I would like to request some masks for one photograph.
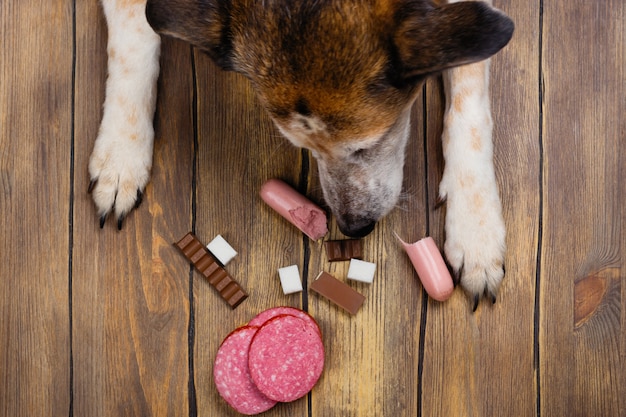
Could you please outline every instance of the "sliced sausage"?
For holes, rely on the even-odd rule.
[[[299,318],[310,324],[313,329],[321,336],[321,331],[317,323],[314,318],[304,311],[293,307],[285,306],[271,308],[260,313],[251,320],[248,325],[261,327],[264,323],[273,318],[280,315],[291,315]]]
[[[273,407],[277,403],[261,393],[251,379],[248,364],[248,354],[251,341],[259,328],[254,326],[244,326],[235,330],[228,335],[219,347],[214,364],[214,379],[218,392],[227,403],[240,413],[247,415],[259,414]]]
[[[321,376],[324,364],[324,349],[320,335],[307,321],[292,315],[279,315],[265,322],[257,331],[250,344],[248,363],[251,378],[261,393],[273,400],[283,402],[293,401],[307,394],[313,387]]]

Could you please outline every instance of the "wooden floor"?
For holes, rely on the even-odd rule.
[[[321,242],[310,242],[263,204],[257,196],[263,181],[279,176],[321,202],[315,164],[308,154],[289,146],[270,123],[242,77],[217,71],[210,61],[183,43],[167,40],[163,50],[153,174],[142,207],[128,218],[121,233],[110,220],[101,231],[88,191],[87,163],[99,124],[104,91],[106,28],[96,1],[0,0],[0,385],[0,416],[235,416],[219,397],[212,381],[212,363],[221,339],[263,309],[284,304],[305,308],[318,320],[324,335],[326,366],[321,379],[308,398],[276,407],[265,415],[290,417],[399,416],[580,416],[591,417],[626,416],[626,152],[626,3],[622,0],[495,0],[516,21],[516,33],[510,45],[492,61],[496,167],[507,227],[507,274],[496,305],[481,304],[476,314],[460,289],[444,304],[429,301],[392,232],[412,241],[430,234],[442,245],[444,209],[433,209],[443,165],[439,140],[443,110],[441,80],[430,80],[416,106],[406,169],[405,194],[399,206],[365,239],[365,259],[379,265],[374,284],[350,284],[368,297],[360,313],[351,317],[311,292],[284,296],[278,283],[276,268],[296,263],[309,283],[322,269],[344,280],[347,266],[327,263]],[[232,312],[171,245],[191,229],[205,242],[221,233],[240,253],[227,269],[252,295]],[[329,238],[342,238],[333,221]]]

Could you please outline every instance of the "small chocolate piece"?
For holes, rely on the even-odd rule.
[[[347,261],[351,259],[362,259],[363,257],[362,241],[359,239],[348,239],[344,240],[331,240],[324,242],[328,259],[330,262],[339,261]]]
[[[324,296],[353,315],[357,312],[365,300],[364,296],[353,289],[348,285],[338,280],[331,275],[322,271],[309,287],[311,289],[319,294]]]
[[[224,300],[234,309],[249,296],[241,287],[228,273],[224,268],[220,266],[204,245],[190,232],[179,241],[174,244],[181,252],[209,282],[219,293]]]

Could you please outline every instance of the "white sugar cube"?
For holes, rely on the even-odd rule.
[[[224,265],[231,261],[237,254],[237,253],[230,245],[221,235],[217,235],[207,246],[207,249]]]
[[[375,263],[368,262],[356,259],[351,259],[350,262],[347,277],[349,279],[355,280],[368,283],[372,283],[373,281],[376,267]]]
[[[278,269],[279,276],[284,294],[289,294],[302,291],[303,289],[297,264],[285,267]]]

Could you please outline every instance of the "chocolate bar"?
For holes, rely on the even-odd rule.
[[[344,240],[331,240],[324,242],[328,259],[330,262],[339,261],[347,261],[351,259],[362,259],[363,255],[362,242],[360,239],[348,239]]]
[[[219,293],[222,298],[234,309],[249,296],[241,287],[228,273],[224,268],[220,266],[204,245],[190,232],[179,241],[174,244],[181,252],[185,258],[189,260],[195,267]]]
[[[322,271],[309,287],[311,289],[319,294],[324,296],[353,315],[357,312],[365,300],[364,296],[353,289],[348,285],[338,280],[331,275]]]

